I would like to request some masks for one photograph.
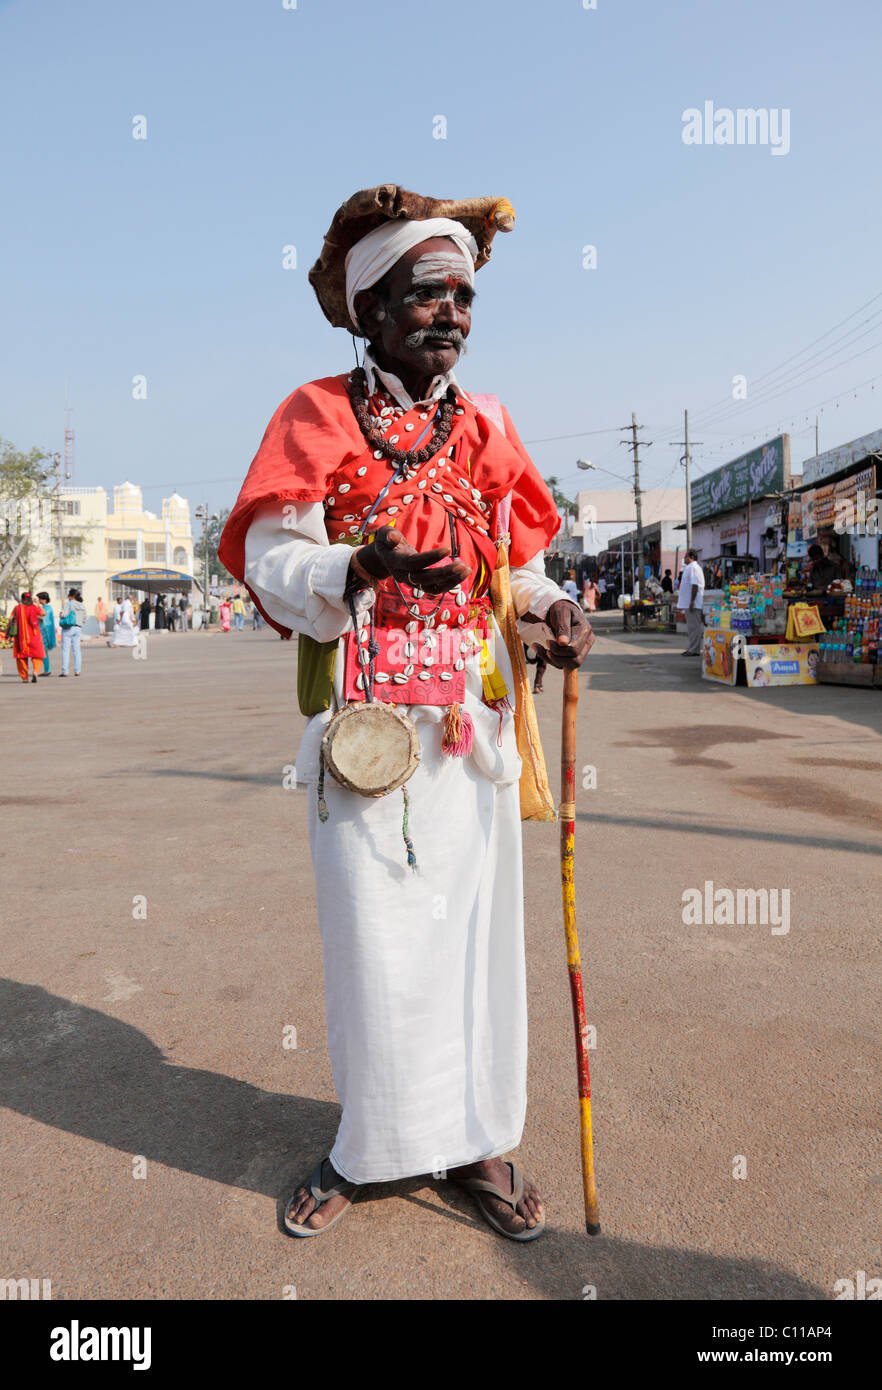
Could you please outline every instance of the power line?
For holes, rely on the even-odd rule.
[[[786,366],[809,351],[820,342],[872,304],[882,297],[882,291],[880,291],[842,320],[810,342],[806,347],[793,354],[775,367],[757,377],[756,382],[762,382],[776,375]],[[731,404],[731,397],[727,396],[696,413],[695,419],[704,425],[704,418],[720,408]]]
[[[771,401],[779,398],[814,381],[870,352],[882,347],[882,338],[880,340],[841,362],[833,364],[803,381],[794,381],[790,383],[781,390],[773,389],[770,394],[762,394],[750,402],[750,407],[766,404]],[[724,420],[733,413],[737,414],[743,403],[730,401],[728,409],[711,416],[702,422],[702,429],[706,423]]]
[[[575,433],[537,439],[523,440],[524,444],[537,444],[556,441],[580,438],[609,433],[618,432],[617,427],[613,427],[608,429],[602,429]]]

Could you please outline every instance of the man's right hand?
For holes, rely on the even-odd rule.
[[[354,552],[359,567],[373,578],[380,579],[391,577],[432,594],[441,594],[459,586],[469,577],[470,567],[463,560],[452,560],[450,564],[431,569],[441,560],[450,555],[450,548],[442,547],[419,553],[405,539],[401,532],[390,526],[381,526],[373,535],[373,543],[361,547]]]

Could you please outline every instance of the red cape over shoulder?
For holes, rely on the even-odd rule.
[[[256,512],[263,504],[324,500],[350,468],[372,455],[359,429],[348,399],[347,374],[315,380],[295,390],[278,408],[270,422],[226,524],[218,550],[220,560],[231,574],[244,583],[245,537]],[[511,492],[512,502],[509,530],[511,535],[510,564],[521,566],[546,547],[560,525],[556,504],[503,409],[505,436],[463,396],[458,400],[465,413],[456,420],[455,435],[465,434],[476,482],[487,502],[497,502]]]

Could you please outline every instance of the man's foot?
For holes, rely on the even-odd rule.
[[[534,684],[533,693],[543,693],[543,686],[540,684]]]
[[[538,1189],[533,1181],[524,1174],[524,1193],[515,1210],[495,1195],[482,1191],[474,1191],[470,1194],[483,1207],[488,1210],[509,1235],[517,1235],[538,1225],[544,1214],[544,1206]],[[455,1182],[468,1178],[477,1178],[495,1183],[504,1193],[512,1193],[512,1174],[508,1162],[498,1157],[449,1170],[448,1176]]]
[[[285,1219],[288,1224],[308,1227],[317,1230],[326,1226],[350,1204],[357,1185],[352,1183],[346,1183],[346,1193],[332,1196],[316,1211],[316,1203],[306,1182],[298,1187],[286,1207]],[[346,1182],[334,1169],[329,1158],[324,1158],[321,1167],[321,1187],[325,1189]]]

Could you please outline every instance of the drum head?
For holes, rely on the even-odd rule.
[[[348,706],[334,716],[323,739],[322,748],[327,766],[336,780],[349,789],[366,796],[379,797],[402,786],[414,772],[421,756],[417,730],[407,716],[389,704],[359,702]]]

